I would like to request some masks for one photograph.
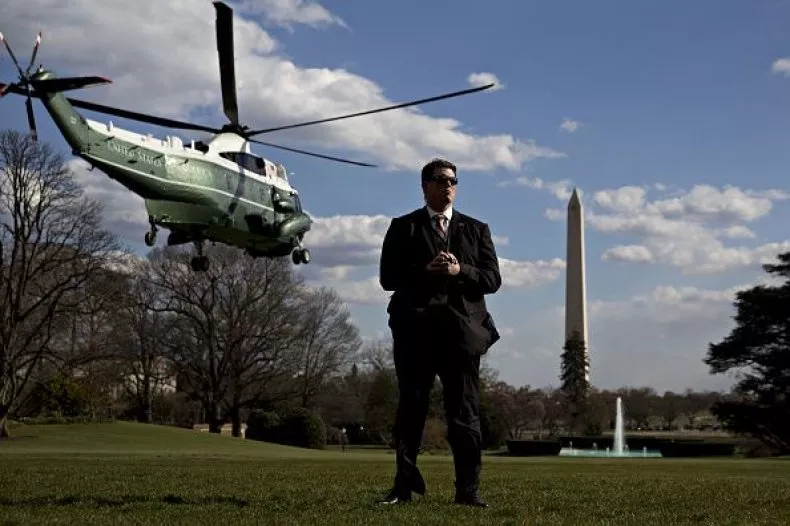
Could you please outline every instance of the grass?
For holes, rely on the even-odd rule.
[[[118,423],[113,424],[20,426],[12,428],[13,440],[0,444],[0,524],[312,524],[676,524],[790,524],[790,461],[779,459],[602,459],[485,457],[481,489],[492,508],[481,510],[452,505],[453,462],[449,456],[424,456],[419,460],[428,484],[428,496],[409,505],[393,508],[376,506],[375,501],[388,489],[395,465],[391,452],[362,449],[349,452],[305,450],[159,426]]]

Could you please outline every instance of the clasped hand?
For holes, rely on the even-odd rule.
[[[441,252],[427,265],[426,270],[432,273],[455,276],[460,272],[460,266],[455,256],[448,252]]]

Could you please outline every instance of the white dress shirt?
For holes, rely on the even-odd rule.
[[[447,229],[449,229],[449,223],[452,216],[453,211],[452,206],[448,207],[444,212],[438,212],[434,210],[429,206],[426,206],[434,229],[438,230],[438,226],[434,220],[435,216],[441,214],[446,218],[445,227]]]

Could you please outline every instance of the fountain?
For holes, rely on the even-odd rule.
[[[616,400],[616,416],[615,423],[614,446],[614,454],[620,456],[624,453],[624,427],[621,397],[618,396]]]
[[[590,457],[625,458],[648,457],[662,457],[661,451],[655,450],[648,450],[645,446],[641,451],[631,452],[626,443],[625,437],[622,399],[618,396],[616,400],[615,421],[615,426],[613,443],[613,447],[608,446],[602,451],[598,449],[597,443],[594,443],[592,449],[584,449],[574,448],[572,442],[569,443],[569,447],[560,449],[559,456]]]

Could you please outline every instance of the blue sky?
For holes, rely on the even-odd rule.
[[[501,89],[422,106],[422,117],[406,111],[266,135],[261,139],[385,164],[381,169],[352,167],[268,149],[255,150],[287,166],[307,208],[318,220],[309,242],[314,261],[305,272],[316,284],[334,280],[366,337],[386,334],[385,296],[375,284],[377,250],[389,218],[421,206],[418,169],[434,155],[445,156],[460,164],[458,209],[487,221],[497,237],[506,286],[488,303],[504,335],[487,359],[511,385],[556,386],[562,341],[565,241],[564,210],[571,187],[581,189],[585,207],[592,380],[598,386],[648,385],[658,389],[727,388],[731,379],[710,376],[702,363],[707,343],[725,337],[731,326],[733,290],[762,278],[761,264],[789,247],[786,183],[790,127],[790,38],[790,1],[543,2],[382,2],[263,0],[236,4],[236,65],[242,121],[257,128],[324,117],[468,87],[470,73],[489,73],[499,79]],[[73,96],[143,111],[222,124],[213,29],[214,13],[208,1],[188,7],[161,1],[152,20],[153,1],[106,3],[100,8],[85,0],[57,9],[44,0],[11,0],[2,30],[26,64],[36,30],[45,31],[39,61],[65,75],[91,73],[113,78],[112,86],[87,90]],[[89,194],[114,203],[106,221],[139,253],[144,253],[145,214],[141,203],[95,172],[88,174],[74,164]],[[0,102],[2,125],[25,130],[23,99],[8,96]],[[41,137],[67,149],[41,107],[36,108]],[[0,76],[5,82],[15,77],[6,53],[0,59]],[[113,119],[115,124],[163,135],[168,131]],[[457,128],[437,119],[456,119]]]

